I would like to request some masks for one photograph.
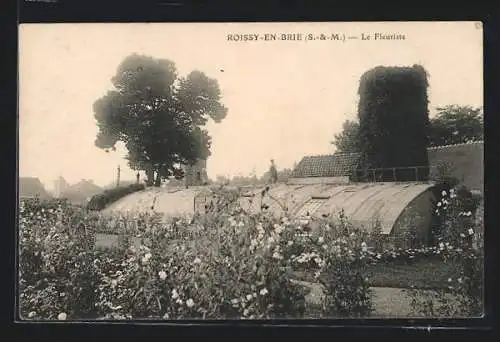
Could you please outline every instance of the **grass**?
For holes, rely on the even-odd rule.
[[[405,264],[393,262],[371,266],[368,270],[367,275],[373,287],[409,288],[413,286],[420,289],[436,289],[447,288],[449,284],[447,280],[457,274],[457,265],[452,262],[445,262],[432,258],[427,259],[422,259],[411,264]]]
[[[406,264],[394,262],[388,262],[384,264],[379,264],[368,267],[366,275],[372,287],[379,287],[408,289],[412,287],[420,289],[436,289],[447,288],[448,284],[448,279],[457,274],[456,269],[457,265],[452,262],[445,262],[432,258],[418,260],[410,264]],[[309,272],[302,271],[295,271],[295,279],[311,282],[317,282]]]

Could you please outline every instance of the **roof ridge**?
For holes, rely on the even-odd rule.
[[[361,153],[359,152],[335,152],[337,153],[327,154],[323,154],[313,155],[303,156],[308,158],[317,157],[327,157],[341,155],[356,155]]]

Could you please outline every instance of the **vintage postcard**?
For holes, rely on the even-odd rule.
[[[483,31],[481,22],[378,22],[290,23],[112,23],[22,24],[19,28],[19,149],[18,320],[31,322],[142,320],[158,322],[231,319],[244,320],[343,318],[466,318],[483,316],[484,211],[483,142]]]

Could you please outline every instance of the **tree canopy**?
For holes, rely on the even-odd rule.
[[[124,59],[118,67],[115,75],[111,80],[114,87],[94,103],[94,116],[97,122],[98,130],[95,145],[104,150],[114,149],[118,141],[123,142],[128,152],[127,159],[132,170],[145,170],[150,185],[156,173],[155,185],[160,185],[161,180],[173,176],[180,179],[183,175],[182,165],[191,164],[199,158],[207,158],[210,154],[211,138],[207,130],[202,127],[211,119],[218,123],[227,116],[227,108],[220,102],[221,96],[217,80],[208,77],[200,71],[193,71],[185,77],[179,77],[174,62],[166,59],[158,59],[148,56],[133,54]]]
[[[484,139],[483,124],[483,118],[482,109],[469,106],[450,105],[437,108],[438,112],[436,116],[432,118],[429,133],[429,146],[435,146],[450,145],[454,144],[465,143],[472,141],[479,141]]]
[[[437,108],[438,112],[430,121],[428,136],[429,147],[455,144],[473,141],[480,141],[484,139],[484,126],[482,109],[478,107],[453,105],[449,105]],[[343,125],[343,130],[339,133],[334,135],[334,139],[331,143],[335,146],[337,152],[360,152],[358,141],[359,123],[355,120],[346,120]]]

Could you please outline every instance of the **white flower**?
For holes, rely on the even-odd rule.
[[[323,237],[319,237],[318,239],[318,243],[320,243],[320,244],[324,242],[324,238]]]
[[[474,233],[473,229],[471,228],[470,227],[468,231],[469,235],[473,235]]]
[[[268,239],[268,243],[270,244],[275,242],[275,239],[273,237],[269,237]]]
[[[161,280],[165,280],[167,277],[167,275],[165,271],[162,271],[158,272],[158,274]]]
[[[251,294],[247,294],[246,298],[249,302],[253,297]]]
[[[452,279],[450,278],[448,278],[448,282],[452,282]]]
[[[194,306],[194,302],[193,299],[189,298],[186,302],[186,304],[189,308]]]
[[[117,280],[115,279],[114,278],[111,282],[111,284],[113,287],[117,286]]]
[[[274,259],[278,259],[278,260],[282,259],[282,257],[278,252],[274,252],[272,256]]]
[[[244,225],[245,225],[243,221],[241,221],[236,225],[239,227],[244,227]]]
[[[249,310],[248,309],[244,309],[243,315],[246,316],[249,314]]]
[[[201,263],[201,258],[200,260],[197,256],[197,258],[195,258],[193,262],[195,263],[193,264],[197,264]]]
[[[231,299],[231,303],[234,305],[238,304],[239,300],[240,299],[234,298],[236,299]]]
[[[460,235],[463,239],[465,236],[465,234],[461,233],[460,234]]]
[[[441,241],[439,244],[440,249],[444,249],[444,245]]]
[[[177,299],[176,302],[177,303],[181,305],[183,304],[183,301],[181,299]]]
[[[173,289],[171,293],[172,293],[172,299],[177,299],[179,296],[178,291],[177,293],[176,289]]]
[[[437,205],[439,208],[441,206],[441,202],[438,202]]]
[[[267,294],[268,294],[268,290],[266,288],[262,288],[264,289],[261,289],[259,293],[261,293],[259,294],[263,296]]]
[[[66,320],[67,318],[67,314],[63,312],[59,314],[57,318],[59,319],[57,320]]]
[[[367,251],[367,244],[364,242],[361,243],[362,251],[365,252]]]
[[[292,246],[293,245],[293,241],[291,240],[289,240],[287,244],[288,246]]]
[[[33,311],[28,314],[28,318],[32,318],[37,314],[35,313],[37,312]]]
[[[444,189],[441,194],[443,195],[441,196],[446,196],[447,194],[447,193]]]
[[[257,297],[257,293],[254,292],[253,295],[254,299],[255,298]]]
[[[469,211],[465,213],[465,216],[471,216],[472,215],[471,211]]]
[[[463,282],[462,278],[458,278],[457,280],[460,284],[461,283]]]

